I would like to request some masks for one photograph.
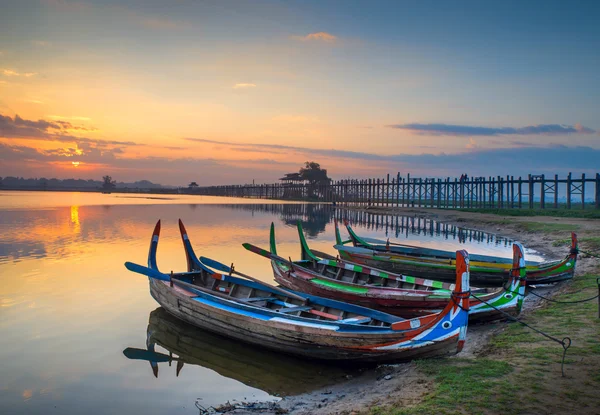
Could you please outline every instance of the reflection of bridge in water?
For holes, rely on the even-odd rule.
[[[279,216],[288,226],[295,226],[299,219],[302,223],[303,227],[309,237],[315,237],[325,231],[326,225],[336,220],[340,221],[347,220],[354,226],[377,232],[381,232],[390,237],[397,238],[401,235],[426,235],[442,237],[462,242],[473,241],[508,246],[512,243],[509,239],[486,232],[464,228],[455,225],[417,216],[407,216],[376,213],[364,211],[348,210],[327,204],[223,204],[226,208],[262,213],[268,213]]]

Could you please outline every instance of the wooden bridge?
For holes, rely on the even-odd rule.
[[[345,205],[368,206],[445,208],[555,208],[578,209],[593,208],[600,209],[600,173],[596,173],[595,177],[588,177],[584,174],[574,178],[570,172],[566,178],[552,177],[541,175],[529,175],[525,178],[512,176],[453,178],[415,178],[408,175],[404,178],[399,173],[392,177],[365,179],[346,179],[323,184],[311,185],[307,183],[287,183],[232,185],[199,187],[191,192],[195,194],[248,198],[332,202]]]

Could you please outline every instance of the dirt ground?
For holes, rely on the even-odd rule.
[[[294,415],[321,414],[357,414],[365,411],[374,406],[384,406],[392,403],[397,406],[411,405],[420,402],[430,389],[432,381],[418,371],[413,363],[392,365],[382,365],[374,369],[366,370],[360,375],[328,388],[297,396],[284,398],[276,403],[261,403],[253,407],[239,408],[231,408],[220,413],[243,415],[251,413],[272,414],[288,413]],[[389,209],[368,209],[374,213],[389,213],[429,218],[472,229],[495,233],[522,242],[526,247],[534,249],[550,258],[562,258],[567,252],[568,248],[564,246],[553,246],[552,242],[558,239],[566,239],[570,237],[569,232],[564,230],[553,231],[551,226],[546,230],[526,231],[527,227],[521,225],[533,222],[545,224],[575,225],[579,237],[600,236],[600,220],[587,219],[538,216],[530,217],[504,217],[499,215],[432,209],[398,208]],[[475,358],[486,354],[490,336],[502,329],[504,323],[470,326],[465,349],[457,356],[461,358]],[[596,271],[600,268],[600,260],[582,254],[577,265],[576,276]],[[539,295],[550,296],[562,290],[566,283],[560,283],[553,286],[546,286],[535,290]],[[530,295],[525,298],[523,315],[539,307],[542,300]]]

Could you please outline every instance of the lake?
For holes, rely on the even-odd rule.
[[[164,414],[197,414],[196,402],[204,407],[236,400],[267,400],[308,391],[334,383],[353,373],[351,369],[288,357],[228,340],[184,324],[166,314],[150,296],[147,279],[126,270],[122,263],[129,261],[145,264],[151,234],[157,219],[163,220],[157,263],[163,272],[186,270],[186,262],[177,223],[182,218],[197,254],[235,265],[237,270],[265,281],[273,281],[269,261],[245,250],[240,245],[247,242],[267,248],[270,223],[275,222],[279,254],[297,259],[300,253],[295,222],[301,219],[311,248],[334,254],[334,219],[349,218],[359,234],[382,239],[388,237],[413,244],[444,249],[464,249],[508,257],[512,255],[510,241],[496,236],[416,218],[350,212],[327,205],[267,203],[263,201],[202,196],[80,193],[60,192],[0,192],[0,396],[0,413],[119,414],[123,413]],[[160,353],[165,359],[160,362],[126,358],[122,351],[128,347]],[[540,259],[534,252],[529,259]]]

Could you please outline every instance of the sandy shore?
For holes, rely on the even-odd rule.
[[[334,386],[297,396],[284,398],[276,404],[262,404],[257,408],[239,408],[221,412],[229,414],[247,414],[251,413],[274,414],[288,413],[297,415],[314,414],[350,414],[363,412],[374,406],[393,404],[399,406],[410,405],[420,402],[431,387],[432,381],[418,371],[413,363],[391,365],[382,365],[374,369],[367,369],[359,376],[344,380]],[[527,247],[535,250],[551,258],[563,258],[569,249],[564,246],[553,246],[553,241],[570,238],[570,233],[563,229],[572,226],[580,236],[600,236],[600,220],[538,216],[530,217],[505,217],[497,215],[434,209],[394,208],[377,208],[367,210],[374,213],[393,214],[430,218],[472,229],[495,233],[521,242]],[[502,329],[506,323],[499,323],[469,326],[469,332],[465,349],[457,356],[461,358],[475,358],[486,353],[490,336]],[[583,255],[578,262],[576,275],[588,273],[598,268],[600,260]],[[551,296],[561,290],[569,281],[554,285],[537,288],[536,292],[545,296]],[[543,300],[533,296],[527,296],[524,305],[524,315],[542,305]],[[529,228],[523,225],[532,223],[549,224],[548,229],[532,231],[525,231]],[[561,224],[561,230],[552,231],[552,224]]]

